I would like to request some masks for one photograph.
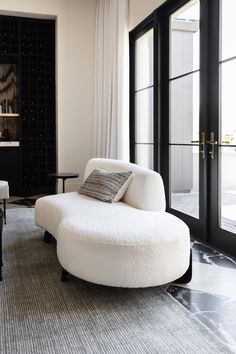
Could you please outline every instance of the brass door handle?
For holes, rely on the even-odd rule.
[[[200,144],[200,155],[203,160],[205,157],[205,142],[206,144],[205,137],[205,132],[201,132],[201,134],[200,141],[191,141],[191,143]]]
[[[214,134],[214,132],[211,132],[210,135],[210,140],[206,143],[210,145],[210,149],[209,154],[211,159],[213,160],[215,157],[215,146],[217,143],[217,141],[215,141]]]

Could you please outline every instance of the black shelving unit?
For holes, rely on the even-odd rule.
[[[19,49],[19,26],[16,19],[15,18],[11,18],[4,16],[0,16],[0,51],[1,55],[18,55]]]
[[[48,174],[56,170],[56,135],[55,112],[55,21],[51,20],[47,20],[13,17],[0,16],[0,31],[1,35],[0,48],[0,63],[12,62],[17,63],[19,72],[18,85],[19,125],[20,147],[14,151],[18,154],[16,172],[18,179],[18,185],[9,186],[14,194],[25,195],[23,196],[42,193],[55,193],[55,181],[49,178]],[[7,160],[7,148],[5,156]]]

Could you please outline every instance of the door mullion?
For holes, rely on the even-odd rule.
[[[209,140],[210,138],[210,132],[214,132],[214,133],[218,140],[219,101],[219,29],[219,0],[208,0],[208,17],[211,17],[210,21],[208,20],[209,25],[208,38],[209,36],[208,58],[208,127],[207,134]],[[214,234],[213,230],[215,230],[218,223],[218,176],[218,147],[216,148],[216,152],[214,160],[211,159],[209,155],[209,150],[210,146],[208,146],[208,157],[207,161],[208,165],[208,206],[207,210],[208,220],[208,241],[214,245]]]
[[[209,38],[208,5],[209,5],[207,1],[200,1],[200,16],[201,20],[200,39],[200,125],[199,130],[205,134],[205,139],[207,139],[208,128],[208,101],[209,100],[208,93],[209,93],[208,86],[209,79],[208,62],[208,54]],[[201,228],[200,226],[201,234],[201,240],[207,242],[208,240],[208,234],[209,228],[207,215],[208,205],[208,185],[207,180],[208,174],[208,170],[207,166],[208,162],[208,153],[207,146],[205,143],[205,155],[203,160],[202,157],[199,161],[200,165],[199,169],[200,173],[200,212]]]

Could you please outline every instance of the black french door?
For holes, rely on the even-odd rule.
[[[236,257],[236,99],[236,48],[235,35],[236,31],[235,22],[236,3],[232,0],[221,0],[215,1],[211,0],[209,3],[208,13],[213,15],[209,32],[209,36],[212,40],[210,49],[208,53],[209,59],[209,63],[208,68],[210,77],[209,80],[210,84],[209,107],[209,131],[212,134],[210,138],[212,155],[209,164],[209,183],[208,187],[209,201],[209,210],[208,214],[209,220],[209,241],[217,247],[226,251]]]
[[[235,38],[236,28],[234,18],[236,7],[233,0],[176,0],[167,2],[157,11],[158,45],[160,56],[159,76],[160,88],[160,112],[161,134],[161,171],[164,181],[167,199],[167,210],[184,220],[190,227],[192,235],[236,257],[236,99],[236,49]]]

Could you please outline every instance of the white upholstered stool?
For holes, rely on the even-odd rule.
[[[6,223],[6,199],[10,198],[9,197],[9,186],[7,181],[4,181],[0,180],[0,199],[3,199],[4,218],[4,222]]]

